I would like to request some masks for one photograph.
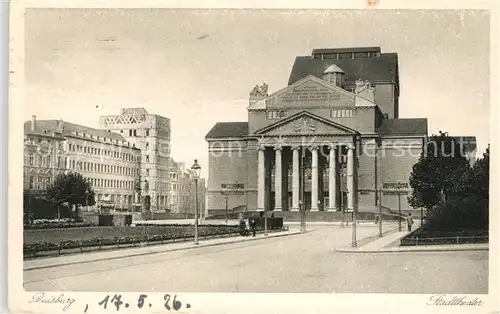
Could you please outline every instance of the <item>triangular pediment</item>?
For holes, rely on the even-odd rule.
[[[355,94],[345,90],[335,85],[329,83],[314,76],[308,76],[291,85],[272,94],[266,98],[266,104],[268,109],[275,108],[317,107],[345,107],[354,106],[355,102],[354,100]]]
[[[277,136],[284,135],[352,135],[357,134],[357,131],[306,111],[302,111],[300,112],[266,127],[254,132],[255,135]]]

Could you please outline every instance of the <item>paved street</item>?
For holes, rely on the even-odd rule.
[[[200,292],[271,292],[355,293],[454,293],[458,294],[487,293],[488,281],[488,251],[462,252],[361,253],[347,253],[335,252],[336,248],[348,245],[351,239],[351,230],[332,226],[315,226],[313,231],[306,234],[265,240],[231,244],[180,251],[102,261],[35,270],[25,271],[24,279],[27,290],[98,291],[150,292],[165,291]],[[358,231],[359,239],[378,233],[376,226],[359,226]]]

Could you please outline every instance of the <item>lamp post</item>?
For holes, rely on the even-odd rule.
[[[300,198],[299,203],[301,215],[301,233],[305,233],[306,231],[306,222],[305,189],[305,147],[302,147],[301,151],[300,168],[300,176],[301,178],[299,190],[300,190]]]
[[[346,211],[344,207],[345,204],[344,199],[343,182],[344,170],[342,166],[342,164],[339,168],[340,176],[339,175],[340,183],[340,207],[342,212],[342,216],[341,227],[343,229],[346,224],[345,217],[345,213]],[[342,162],[342,160],[339,161]]]
[[[378,198],[379,212],[379,237],[381,237],[383,236],[382,225],[382,214],[383,216],[382,209],[382,192],[380,189]]]
[[[88,201],[89,191],[87,190],[85,190],[85,200],[86,210],[88,213]]]
[[[198,181],[200,174],[201,170],[201,166],[198,163],[196,158],[191,168],[192,169],[195,182],[195,214],[195,240],[194,244],[196,245],[200,244],[198,242]]]
[[[226,224],[228,224],[228,195],[226,194],[224,195],[225,201],[225,214]]]
[[[421,222],[421,226],[423,226],[423,207],[421,207],[420,210],[420,216],[421,216],[420,220]]]
[[[398,218],[399,222],[399,232],[403,231],[402,230],[402,223],[401,219],[402,215],[401,210],[401,192],[400,194],[398,190],[398,206],[399,220]]]
[[[356,221],[356,210],[357,206],[355,204],[352,209],[353,210],[352,215],[352,247],[357,247],[356,226],[357,222]]]

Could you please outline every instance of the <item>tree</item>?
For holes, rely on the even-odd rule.
[[[470,169],[469,163],[462,151],[461,145],[446,133],[440,131],[438,135],[432,135],[427,145],[424,152],[417,163],[413,167],[410,177],[410,184],[413,190],[412,194],[409,198],[410,205],[415,208],[422,207],[426,208],[430,212],[437,205],[446,203],[449,198],[463,191],[464,181]]]
[[[70,208],[75,204],[75,218],[78,218],[78,205],[86,205],[91,206],[95,204],[95,194],[89,182],[83,178],[83,176],[79,173],[70,172],[66,174],[61,174],[57,176],[53,184],[48,187],[46,191],[47,198],[59,207],[65,203],[69,204]]]
[[[489,200],[489,161],[490,151],[489,144],[482,158],[480,158],[475,162],[468,175],[466,181],[466,187],[463,192],[467,195],[476,195],[482,198],[482,199]]]
[[[464,189],[459,197],[463,205],[467,212],[462,214],[468,223],[488,231],[489,221],[489,145],[482,157],[478,159],[468,173],[466,177]]]

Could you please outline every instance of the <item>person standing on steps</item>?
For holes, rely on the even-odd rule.
[[[410,233],[412,228],[413,222],[413,218],[411,217],[411,213],[409,213],[407,219],[408,230]]]

